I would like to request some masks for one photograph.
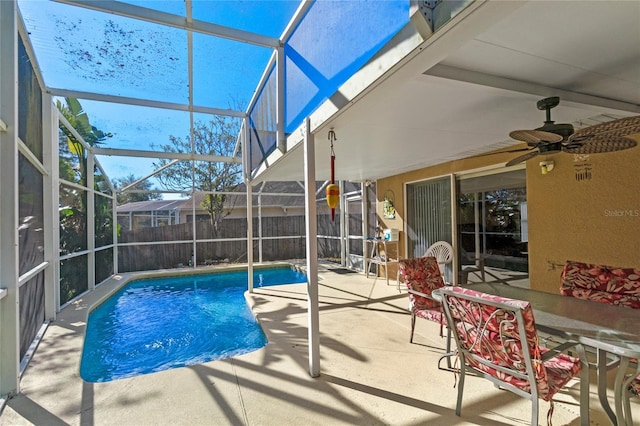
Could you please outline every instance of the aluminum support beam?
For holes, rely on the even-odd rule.
[[[452,274],[451,281],[455,287],[458,285],[459,258],[458,256],[459,250],[457,234],[457,216],[456,212],[457,204],[456,181],[456,176],[452,173],[450,176],[450,187],[451,189],[450,194],[451,196],[450,200],[451,216],[451,233],[453,253],[453,259],[451,264],[452,270]]]
[[[119,271],[118,256],[119,256],[118,241],[118,226],[117,203],[117,199],[114,193],[111,205],[112,205],[113,229],[113,273],[118,275]],[[131,216],[129,216],[129,229],[131,229]]]
[[[124,187],[119,190],[118,192],[123,193],[127,191],[127,190],[152,177],[164,170],[170,167],[179,162],[179,160],[173,160],[168,163],[152,172],[152,173],[148,174],[143,177]]]
[[[59,307],[59,284],[60,280],[59,269],[59,249],[60,245],[59,226],[59,168],[58,121],[58,113],[53,104],[53,100],[51,96],[43,93],[42,99],[43,113],[43,162],[47,173],[43,178],[44,196],[43,200],[44,224],[44,260],[50,264],[45,271],[45,320],[54,320]]]
[[[194,163],[192,163],[191,173],[192,183],[191,197],[192,219],[192,234],[193,238],[191,243],[192,247],[190,255],[188,262],[190,267],[196,268],[197,251],[197,225],[195,193],[195,170]]]
[[[284,153],[286,152],[286,146],[285,123],[286,119],[285,114],[285,58],[284,47],[277,48],[276,79],[277,82],[276,87],[276,134],[277,146],[280,151]]]
[[[339,201],[339,215],[340,225],[339,229],[340,233],[341,261],[341,266],[347,266],[347,258],[350,252],[350,243],[349,238],[350,234],[349,227],[349,213],[347,205],[348,205],[347,197],[345,193],[345,186],[343,180],[339,180],[339,190],[341,195]]]
[[[253,211],[252,188],[251,182],[247,180],[246,184],[247,210],[247,253],[248,275],[248,290],[251,294],[254,288],[253,271],[254,256],[253,255],[253,216],[252,211]]]
[[[0,289],[6,290],[6,296],[0,299],[0,399],[19,392],[20,351],[19,310],[20,304],[18,282],[19,278],[18,223],[19,219],[18,204],[18,103],[17,42],[18,35],[17,20],[17,5],[15,1],[0,1],[0,118],[6,125],[6,131],[0,131],[0,218],[0,271]]]
[[[306,254],[307,276],[308,308],[308,335],[309,357],[309,372],[312,377],[318,377],[320,373],[319,334],[319,300],[318,275],[317,218],[315,187],[316,178],[315,167],[315,139],[310,128],[310,121],[307,116],[304,123],[304,154],[305,198],[306,214],[305,218],[306,228]]]
[[[78,98],[82,99],[121,104],[157,108],[180,111],[209,114],[242,118],[247,115],[243,112],[234,110],[209,107],[196,106],[187,104],[174,103],[113,95],[109,95],[90,92],[47,87],[47,92],[53,96]]]
[[[262,195],[261,191],[258,195],[258,262],[261,263],[263,262],[263,230],[262,223],[263,219],[262,214]],[[264,187],[264,181],[262,185]]]
[[[315,0],[302,0],[292,18],[289,22],[287,26],[284,30],[280,38],[284,42],[288,41],[291,36],[300,23],[307,13],[313,4]]]
[[[196,217],[195,194],[195,161],[191,161],[191,174],[192,188],[191,192],[192,208],[192,233],[193,237],[192,248],[189,262],[195,270],[197,267],[197,226]],[[194,97],[193,78],[193,32],[188,30],[187,35],[188,65],[189,97],[190,108],[192,106]],[[194,120],[194,114],[192,108],[189,113],[190,127],[191,153],[195,153]],[[192,0],[186,0],[186,21],[187,25],[192,25],[193,21],[192,12]]]
[[[363,270],[366,263],[367,243],[367,239],[369,236],[369,197],[368,184],[366,180],[361,183],[361,203],[362,221],[361,234],[363,237],[361,242],[362,252],[363,253],[362,260]],[[406,208],[404,211],[406,212]]]
[[[95,178],[94,172],[95,160],[94,154],[88,153],[87,158],[86,178],[87,186],[86,197],[87,195],[87,248],[88,252],[87,259],[87,274],[88,290],[91,291],[95,289],[95,233],[95,192],[94,188]]]
[[[115,156],[119,156],[161,159],[159,158],[184,160],[189,161],[193,160],[197,161],[214,162],[220,162],[241,163],[241,158],[213,155],[202,155],[190,153],[180,153],[160,151],[131,150],[125,149],[103,148],[92,147],[88,149],[96,155]]]
[[[268,62],[258,83],[257,88],[254,93],[249,103],[247,109],[247,113],[253,110],[257,102],[260,97],[262,90],[266,84],[270,76],[272,68],[277,61],[278,53],[275,49]]]
[[[252,186],[250,177],[251,175],[248,144],[249,128],[248,123],[245,121],[244,131],[242,140],[243,172],[243,179],[246,187],[247,207],[247,243],[248,287],[248,292],[253,293],[254,286],[253,273],[253,217],[252,213],[253,209],[252,202]]]

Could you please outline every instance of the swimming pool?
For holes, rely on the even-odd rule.
[[[87,382],[103,382],[236,356],[256,350],[266,345],[266,337],[247,306],[244,296],[247,286],[247,271],[237,271],[202,275],[175,276],[162,278],[142,279],[130,282],[89,313],[79,375]],[[254,269],[254,287],[306,282],[306,275],[290,268]]]

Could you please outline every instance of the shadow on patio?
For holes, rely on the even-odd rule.
[[[86,383],[78,376],[87,308],[116,284],[114,280],[101,286],[93,293],[63,310],[55,323],[51,324],[22,381],[22,393],[9,401],[0,422],[7,425],[36,424],[108,425],[150,424],[311,425],[407,425],[432,424],[525,425],[529,423],[531,404],[524,399],[495,388],[486,380],[469,377],[466,384],[461,417],[455,416],[454,374],[437,368],[438,357],[444,352],[445,341],[439,337],[439,325],[426,321],[418,321],[414,345],[409,343],[409,319],[406,294],[398,292],[394,282],[388,287],[384,279],[366,278],[361,274],[337,273],[321,266],[320,277],[320,337],[321,377],[314,379],[308,375],[306,286],[302,284],[261,288],[247,297],[270,342],[265,348],[239,357],[104,383]],[[579,425],[578,393],[580,384],[574,381],[557,397],[553,420],[554,425]],[[592,382],[591,415],[592,424],[608,424],[606,417],[600,408]],[[540,415],[544,420],[549,404],[542,402]]]

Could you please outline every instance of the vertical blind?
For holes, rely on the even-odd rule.
[[[418,257],[423,256],[427,248],[436,241],[443,240],[452,243],[451,177],[444,177],[415,183],[407,185],[407,229],[408,257]]]

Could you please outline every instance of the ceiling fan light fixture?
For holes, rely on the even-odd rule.
[[[544,175],[553,170],[554,166],[554,161],[543,161],[539,163],[539,164],[541,168],[541,173]]]

